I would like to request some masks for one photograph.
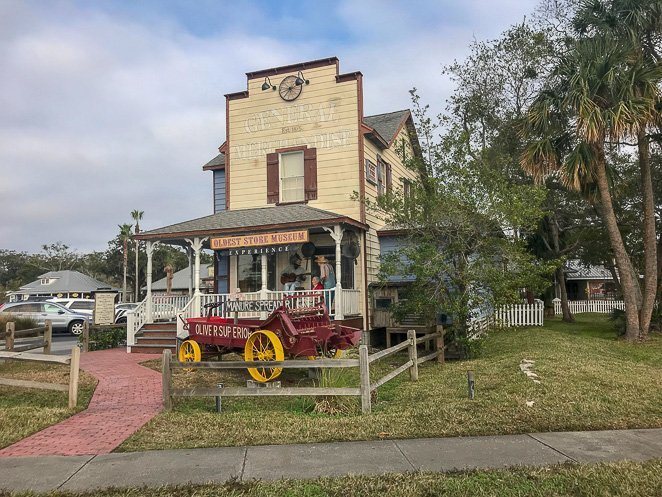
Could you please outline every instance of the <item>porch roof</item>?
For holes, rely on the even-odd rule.
[[[340,224],[347,224],[364,230],[369,229],[367,225],[346,216],[312,207],[304,204],[294,204],[269,207],[223,211],[215,214],[143,232],[134,237],[138,240],[154,240],[175,239],[184,237],[205,236],[219,234],[241,234],[247,231],[254,232],[294,228],[308,228]]]

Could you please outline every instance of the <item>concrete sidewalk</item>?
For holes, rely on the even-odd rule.
[[[395,440],[271,446],[236,447],[118,453],[93,456],[56,456],[0,458],[0,488],[11,490],[25,490],[44,491],[56,489],[79,491],[109,487],[158,486],[168,484],[223,482],[232,478],[243,480],[293,478],[301,479],[351,474],[380,474],[389,472],[433,471],[498,468],[518,465],[541,466],[565,462],[588,463],[623,460],[640,461],[662,457],[662,429],[547,433],[498,436]]]

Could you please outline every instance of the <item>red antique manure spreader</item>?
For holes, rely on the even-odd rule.
[[[205,357],[218,355],[231,352],[243,352],[245,361],[283,361],[286,355],[293,358],[338,357],[341,351],[357,344],[360,338],[360,330],[331,322],[322,298],[305,298],[306,306],[296,306],[302,300],[302,296],[285,296],[281,302],[265,301],[229,301],[205,305],[207,316],[187,319],[184,327],[188,332],[188,336],[181,344],[178,351],[179,362],[199,362]],[[248,310],[248,303],[251,310],[271,310],[269,317],[264,320],[213,316],[213,309],[225,307],[226,317],[233,312],[231,306],[242,311]],[[259,382],[267,382],[279,377],[282,368],[247,368],[252,378]]]

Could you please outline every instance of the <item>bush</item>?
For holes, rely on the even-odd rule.
[[[126,343],[126,327],[115,326],[113,327],[97,327],[91,326],[89,333],[89,351],[110,349],[118,347]],[[82,333],[79,337],[79,342],[82,342],[83,336]]]
[[[15,325],[15,330],[21,330],[35,328],[38,326],[37,322],[31,318],[23,318],[15,316],[9,313],[0,313],[0,334],[4,335],[6,328],[6,323],[14,321]]]
[[[624,336],[626,332],[626,326],[625,311],[618,309],[613,309],[610,314],[609,319],[613,324],[616,331],[618,337]]]
[[[479,357],[481,354],[486,333],[476,337],[471,337],[467,336],[467,332],[452,326],[445,329],[444,340],[446,351],[446,359],[473,359]]]

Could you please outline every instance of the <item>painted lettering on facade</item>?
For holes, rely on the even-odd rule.
[[[284,127],[305,124],[319,124],[333,121],[336,117],[336,101],[330,101],[328,102],[313,104],[305,104],[301,103],[284,107],[269,109],[251,114],[247,118],[244,125],[245,132],[250,133],[271,129],[275,127]]]
[[[237,248],[263,246],[299,243],[304,243],[308,241],[308,230],[295,231],[270,233],[250,235],[212,238],[210,240],[210,248],[213,250],[223,250]]]
[[[277,149],[293,147],[305,145],[319,149],[332,148],[340,148],[348,146],[351,143],[350,138],[356,136],[356,132],[349,129],[344,129],[338,131],[326,133],[320,133],[309,136],[298,137],[294,138],[283,138],[231,146],[231,157],[238,159],[250,159],[258,157],[263,157]]]

